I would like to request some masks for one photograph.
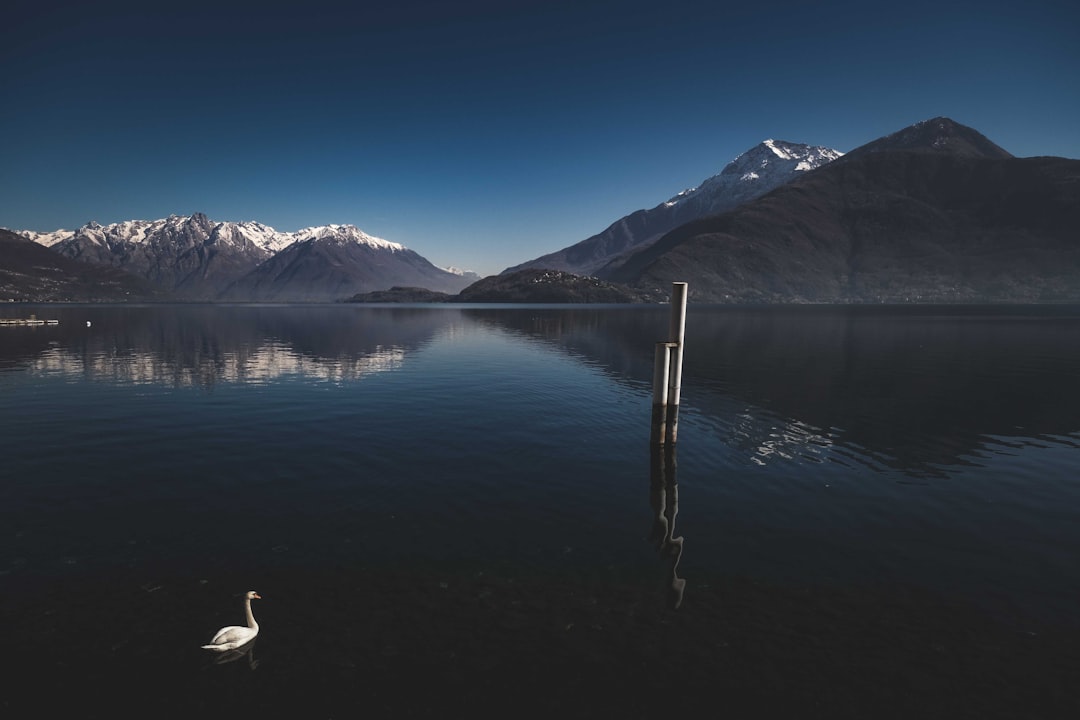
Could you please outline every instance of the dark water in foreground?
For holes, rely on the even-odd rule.
[[[652,344],[666,335],[667,308],[148,306],[9,306],[0,315],[59,318],[57,327],[0,327],[0,618],[7,660],[0,701],[5,717],[33,717],[73,703],[79,717],[114,717],[125,711],[175,718],[286,711],[289,717],[655,717],[679,714],[742,717],[1073,717],[1080,713],[1080,308],[690,308],[678,456],[651,456],[648,444]],[[263,630],[250,652],[221,665],[199,648],[219,626],[242,622],[241,592],[259,590],[254,610]]]

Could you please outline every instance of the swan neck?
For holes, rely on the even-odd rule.
[[[245,608],[247,624],[248,628],[257,628],[258,625],[254,618],[251,606],[251,598],[245,598]]]

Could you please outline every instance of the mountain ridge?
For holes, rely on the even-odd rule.
[[[664,234],[685,223],[707,215],[723,212],[762,195],[803,173],[839,158],[843,154],[830,148],[780,140],[768,139],[742,153],[724,167],[721,172],[651,208],[638,210],[617,220],[601,232],[566,248],[505,269],[501,274],[507,274],[528,268],[559,270],[582,275],[611,273],[627,255],[645,248]]]
[[[268,302],[324,302],[341,300],[360,293],[384,290],[403,285],[421,286],[436,292],[457,292],[468,284],[470,278],[437,268],[423,257],[402,245],[369,236],[350,225],[323,226],[298,239],[251,270],[224,289],[222,299]]]
[[[73,260],[9,230],[0,229],[0,300],[7,301],[61,302],[116,301],[154,298],[157,292],[146,281],[116,268],[95,266]]]
[[[888,151],[907,151],[941,153],[957,156],[990,159],[1002,159],[1015,157],[974,129],[963,125],[947,117],[941,116],[918,122],[865,144],[847,153],[856,157],[866,153]]]
[[[867,144],[826,165],[729,212],[680,226],[603,278],[645,290],[677,280],[688,281],[695,300],[711,302],[1054,302],[1080,299],[1080,250],[1074,220],[1080,216],[1080,161],[1057,158],[1015,158],[976,131],[946,118],[933,118]]]
[[[615,222],[605,232],[561,251],[566,257],[580,250],[578,261],[594,265],[586,275],[627,286],[634,298],[662,298],[673,281],[689,281],[692,299],[708,302],[1080,302],[1080,241],[1076,236],[1076,218],[1080,216],[1080,161],[1063,158],[1017,158],[975,130],[942,116],[903,128],[843,154],[824,148],[768,139],[738,157],[719,174],[647,211],[638,211]],[[412,290],[418,287],[453,294],[466,289],[473,277],[440,269],[401,245],[370,236],[352,225],[324,225],[284,234],[259,223],[218,223],[198,213],[155,221],[127,221],[106,226],[91,222],[76,230],[21,234],[40,243],[40,249],[138,274],[168,290],[173,299],[299,301],[339,300],[397,287]],[[712,187],[754,187],[764,174],[788,179],[725,212],[711,213]],[[535,278],[514,266],[489,285],[507,297],[530,297]],[[571,299],[594,295],[594,286],[561,274],[543,290]],[[669,222],[681,208],[694,208],[693,219],[650,237],[652,212],[663,209]],[[8,238],[8,247],[22,258],[25,247]],[[60,267],[45,255],[38,266]]]
[[[61,230],[44,233],[25,231],[17,233],[68,258],[98,266],[114,267],[146,279],[170,296],[180,300],[289,301],[335,301],[363,291],[386,289],[394,285],[428,283],[433,290],[458,292],[477,276],[461,270],[442,270],[403,245],[368,234],[353,225],[328,224],[304,228],[294,232],[281,232],[257,221],[213,221],[200,212],[188,216],[173,215],[157,220],[131,220],[105,225],[92,221],[73,231]],[[293,260],[302,256],[301,265],[286,271],[273,272],[283,261],[260,268],[286,251]],[[304,252],[314,244],[322,247],[319,253]],[[242,289],[248,288],[253,294],[244,296]],[[310,287],[300,287],[305,282],[317,284]],[[352,267],[359,263],[370,267]]]

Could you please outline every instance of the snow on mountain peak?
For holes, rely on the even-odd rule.
[[[680,192],[667,201],[663,205],[667,207],[671,207],[679,204],[682,199],[694,193],[699,188],[695,187],[691,187]]]
[[[293,234],[295,240],[301,241],[314,240],[331,240],[343,244],[350,242],[367,245],[376,248],[389,250],[393,252],[402,251],[406,249],[403,245],[370,235],[353,225],[330,224],[302,229]]]
[[[669,208],[689,202],[710,204],[715,211],[752,198],[788,181],[797,173],[808,171],[841,157],[843,153],[821,146],[813,146],[772,139],[767,139],[735,158],[718,174],[707,179],[697,187],[682,191],[662,205]],[[720,200],[727,196],[732,200]]]
[[[99,245],[133,244],[139,245],[152,241],[165,230],[170,235],[181,233],[214,238],[215,243],[249,243],[269,254],[274,254],[296,241],[328,238],[342,243],[353,242],[394,252],[405,250],[405,246],[370,235],[353,225],[327,225],[310,227],[293,232],[282,232],[257,221],[221,222],[211,220],[201,212],[189,216],[173,214],[157,220],[130,220],[104,225],[92,220],[76,230],[58,230],[50,232],[18,231],[24,237],[49,247],[78,236]]]
[[[269,226],[255,221],[242,221],[234,224],[237,233],[255,245],[264,249],[271,253],[275,253],[283,249],[293,242],[295,238],[289,233],[280,232]],[[220,223],[225,226],[230,223]]]
[[[772,139],[765,139],[762,144],[770,150],[778,157],[785,160],[790,159],[793,157],[786,143],[776,141]]]
[[[756,180],[771,172],[766,169],[770,168],[784,175],[790,172],[804,172],[841,157],[843,153],[821,146],[815,146],[772,139],[768,139],[735,158],[720,174],[738,174],[748,180]]]
[[[459,268],[452,266],[441,268],[441,269],[449,273],[462,277],[474,277],[479,278],[479,276],[476,272],[469,270]]]
[[[73,231],[62,229],[49,232],[25,231],[12,231],[43,246],[50,247],[74,235]]]

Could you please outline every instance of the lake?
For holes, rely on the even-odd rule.
[[[649,448],[653,347],[667,334],[668,308],[633,306],[416,306],[8,305],[0,316],[58,319],[57,326],[0,327],[0,616],[9,661],[0,703],[6,717],[29,717],[74,704],[79,717],[114,717],[125,711],[180,717],[275,711],[294,717],[655,717],[675,713],[743,717],[1073,717],[1080,711],[1080,561],[1080,307],[722,307],[689,305],[678,444],[667,452]],[[242,593],[253,588],[261,635],[238,657],[221,657],[200,649],[220,626],[243,622]]]

